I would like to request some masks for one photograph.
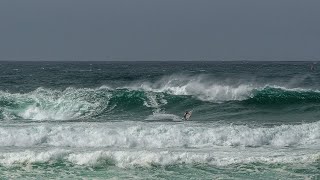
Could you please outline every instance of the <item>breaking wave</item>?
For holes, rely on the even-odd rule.
[[[174,123],[149,123],[127,122],[93,123],[95,124],[84,123],[57,125],[53,124],[41,125],[34,124],[31,126],[10,126],[0,127],[0,147],[8,147],[12,146],[21,147],[47,146],[54,147],[110,147],[138,149],[169,148],[204,148],[227,147],[273,147],[277,148],[286,147],[293,147],[320,146],[320,120],[319,122],[297,125],[284,125],[272,127],[251,127],[244,125],[206,125],[200,126],[196,124]]]
[[[20,152],[5,152],[0,153],[0,165],[5,166],[13,166],[20,165],[24,166],[37,163],[53,164],[58,162],[71,163],[75,165],[99,167],[108,166],[117,166],[121,168],[136,167],[148,167],[156,165],[164,166],[184,164],[195,165],[201,164],[219,166],[225,166],[235,164],[262,163],[272,164],[273,163],[295,163],[293,164],[301,163],[306,164],[318,162],[320,157],[320,152],[311,151],[307,154],[300,152],[275,151],[264,154],[258,151],[239,150],[233,151],[228,151],[218,150],[214,152],[178,151],[172,151],[164,150],[156,151],[140,150],[136,151],[112,150],[104,150],[80,152],[76,152],[64,149],[53,149],[55,150],[43,151],[36,151],[28,150]]]
[[[0,105],[1,119],[9,120],[12,119],[22,119],[45,120],[66,120],[90,118],[102,116],[116,108],[116,109],[128,111],[134,109],[151,109],[155,112],[159,112],[161,106],[167,103],[164,98],[164,94],[149,92],[137,91],[125,89],[111,89],[103,86],[95,89],[85,88],[81,89],[72,88],[68,88],[63,91],[39,88],[34,91],[25,94],[15,93],[11,93],[0,91]]]
[[[25,93],[13,93],[0,91],[0,119],[4,120],[21,119],[44,120],[68,120],[105,117],[111,114],[119,114],[125,112],[136,112],[143,113],[147,116],[151,114],[164,114],[171,108],[181,108],[177,110],[180,112],[191,107],[205,103],[221,103],[228,102],[240,104],[244,106],[252,104],[261,105],[288,105],[304,103],[320,103],[320,91],[300,88],[287,88],[273,85],[255,86],[250,84],[224,85],[220,83],[214,83],[211,81],[204,83],[202,78],[195,79],[177,78],[168,78],[170,79],[158,81],[154,83],[145,82],[119,87],[110,87],[104,86],[97,88],[74,88],[70,87],[63,90],[56,90],[41,88]]]

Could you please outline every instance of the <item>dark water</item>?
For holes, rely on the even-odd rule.
[[[320,178],[320,72],[314,62],[1,62],[0,69],[0,177],[19,179],[32,178],[89,178],[106,179],[110,178],[129,179],[291,179]],[[181,121],[183,114],[186,110],[192,110],[193,114],[190,121]],[[56,172],[62,176],[56,177]]]

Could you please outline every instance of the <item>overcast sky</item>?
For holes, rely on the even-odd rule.
[[[320,60],[320,0],[314,0],[164,0],[0,0],[0,60],[7,60]]]

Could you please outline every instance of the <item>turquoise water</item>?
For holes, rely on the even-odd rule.
[[[0,177],[4,179],[64,179],[233,179],[320,179],[320,72],[310,69],[312,62],[0,62]],[[194,110],[190,121],[181,121],[185,110]]]

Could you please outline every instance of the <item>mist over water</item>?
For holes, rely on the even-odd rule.
[[[310,62],[132,62],[83,62],[79,63],[67,62],[2,62],[0,66],[0,169],[12,173],[12,178],[24,177],[31,178],[36,174],[40,177],[45,177],[45,168],[53,171],[60,170],[61,178],[94,177],[101,179],[116,177],[132,177],[156,179],[163,177],[167,179],[180,179],[193,178],[192,174],[202,173],[201,179],[210,179],[218,177],[248,179],[256,177],[282,179],[317,178],[319,173],[320,145],[320,87],[318,70],[310,70]],[[191,121],[181,121],[185,110],[193,110]],[[1,177],[9,177],[6,173]]]

